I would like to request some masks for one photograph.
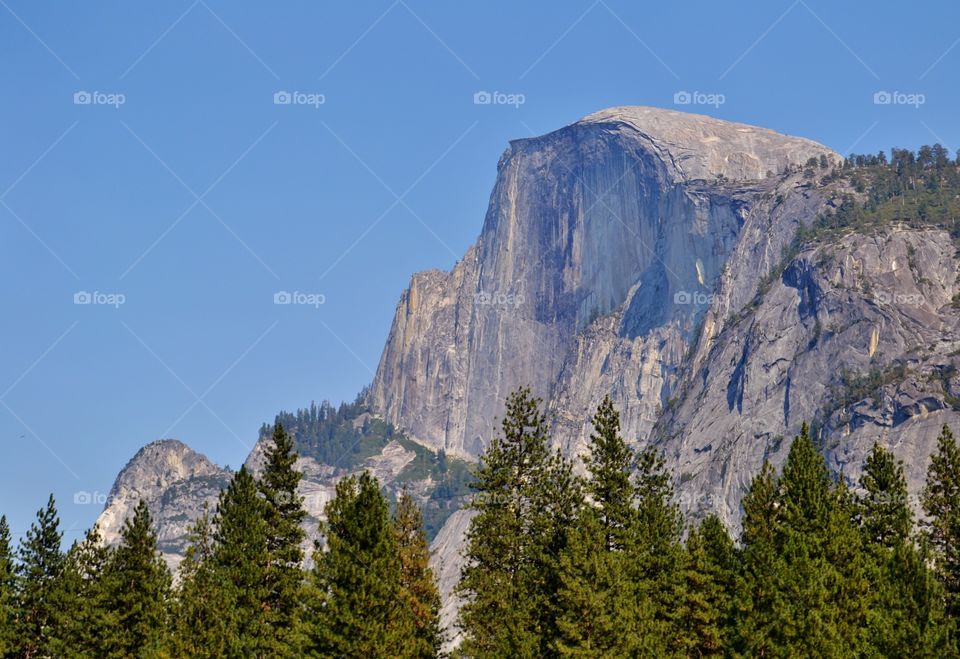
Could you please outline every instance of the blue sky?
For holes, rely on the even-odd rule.
[[[414,270],[451,267],[479,233],[499,156],[510,139],[548,132],[604,107],[634,103],[691,110],[813,138],[844,153],[941,141],[954,152],[960,143],[957,125],[960,5],[928,1],[906,10],[900,2],[799,1],[647,3],[625,1],[434,3],[419,1],[250,3],[224,0],[62,3],[0,0],[0,83],[6,94],[0,110],[0,302],[4,311],[0,349],[0,436],[3,442],[0,506],[19,537],[51,490],[59,502],[68,542],[93,522],[101,506],[74,502],[76,493],[106,494],[119,470],[143,444],[161,437],[177,437],[222,464],[240,465],[264,420],[311,401],[351,399],[372,378],[399,295]],[[485,91],[516,103],[475,104],[474,94]],[[299,292],[301,304],[273,304],[279,291]],[[877,92],[900,92],[890,103],[874,103]],[[694,104],[674,104],[679,92],[689,92]],[[92,303],[74,303],[82,291]]]

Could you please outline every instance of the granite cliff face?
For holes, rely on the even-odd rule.
[[[819,144],[757,128],[671,111],[629,107],[604,110],[546,136],[512,142],[499,161],[497,180],[479,239],[452,270],[416,273],[401,298],[366,404],[420,445],[393,441],[347,471],[303,457],[300,462],[311,539],[338,477],[370,468],[391,493],[405,484],[425,499],[435,484],[415,467],[423,446],[474,460],[487,445],[507,393],[523,384],[550,402],[555,440],[570,457],[581,453],[590,430],[588,417],[608,393],[621,411],[625,437],[636,446],[655,444],[665,453],[684,510],[694,518],[715,510],[735,529],[740,519],[739,499],[765,458],[779,464],[803,421],[811,421],[830,465],[854,483],[867,450],[878,440],[904,460],[912,493],[918,490],[940,425],[960,422],[960,263],[951,237],[943,231],[892,225],[873,232],[852,231],[783,255],[798,231],[850,190],[802,168],[813,157],[821,174],[841,162],[838,155]],[[122,472],[100,522],[108,541],[115,541],[123,520],[141,496],[149,502],[172,562],[181,550],[187,524],[217,493],[229,475],[177,441],[149,444]],[[452,623],[458,603],[452,598],[469,511],[454,512],[432,542],[433,563],[444,597],[444,623]],[[262,461],[262,440],[246,462],[257,473]]]
[[[529,383],[536,394],[554,402],[562,441],[574,452],[586,433],[585,420],[605,393],[614,393],[630,437],[644,440],[676,384],[680,368],[713,292],[735,253],[743,252],[752,273],[766,272],[802,217],[814,212],[819,201],[812,195],[774,210],[768,200],[793,191],[798,179],[779,175],[813,158],[840,159],[827,148],[807,140],[783,136],[768,130],[671,111],[626,106],[600,112],[544,137],[514,141],[499,160],[498,176],[480,238],[450,274],[437,271],[416,274],[402,297],[368,398],[374,410],[427,446],[474,458],[484,449],[508,391]]]
[[[911,492],[919,492],[939,429],[946,423],[957,428],[960,354],[960,310],[954,302],[959,291],[957,250],[946,231],[894,228],[875,235],[850,234],[833,243],[807,248],[791,261],[756,306],[722,320],[723,304],[710,309],[713,331],[705,332],[686,371],[674,407],[661,418],[654,433],[680,476],[683,503],[694,516],[715,510],[735,526],[740,517],[739,500],[750,480],[766,458],[778,466],[786,457],[790,441],[805,420],[815,423],[828,463],[855,485],[866,455],[876,440],[902,458]],[[717,298],[727,297],[722,285]]]

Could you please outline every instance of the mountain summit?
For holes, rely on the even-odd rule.
[[[569,456],[579,455],[592,428],[589,417],[607,394],[620,411],[624,435],[634,447],[657,446],[668,462],[684,512],[695,518],[714,511],[731,526],[739,525],[741,495],[764,461],[782,464],[792,438],[807,420],[829,465],[855,485],[863,459],[876,441],[904,460],[911,491],[918,491],[940,426],[960,422],[960,266],[954,236],[960,235],[953,193],[926,175],[908,204],[881,187],[900,175],[880,161],[861,171],[828,148],[809,140],[701,116],[639,106],[607,109],[545,136],[512,141],[498,162],[498,174],[479,238],[452,270],[416,273],[400,299],[374,380],[357,402],[335,409],[328,405],[279,416],[296,439],[312,536],[338,478],[370,468],[391,493],[406,486],[425,507],[448,623],[457,608],[452,597],[467,520],[468,466],[488,446],[508,393],[524,384],[549,403],[554,442]],[[138,498],[148,499],[171,557],[181,548],[186,525],[223,485],[229,475],[177,442],[159,442],[144,448],[122,472],[100,521],[110,541]],[[256,471],[264,434],[247,462]]]
[[[810,140],[780,135],[770,130],[680,112],[642,107],[619,107],[601,111],[546,136],[513,141],[500,159],[496,183],[479,240],[449,274],[433,271],[416,274],[401,300],[368,398],[374,410],[424,444],[474,458],[484,447],[507,392],[528,383],[539,396],[557,402],[558,422],[583,424],[604,394],[613,391],[631,437],[643,441],[675,387],[681,363],[723,272],[738,267],[743,282],[765,276],[803,218],[815,213],[819,202],[813,197],[774,211],[768,200],[793,193],[799,182],[793,173],[811,159],[839,163],[838,154]],[[746,242],[756,249],[747,262],[730,261]],[[582,438],[585,427],[567,429]]]

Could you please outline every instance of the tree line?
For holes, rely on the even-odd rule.
[[[6,518],[0,519],[0,655],[7,657],[436,657],[443,642],[439,622],[440,595],[428,564],[429,554],[420,509],[406,491],[398,499],[393,514],[375,478],[368,473],[341,479],[325,511],[324,546],[315,545],[310,568],[304,569],[305,516],[292,437],[277,423],[266,452],[265,466],[259,479],[242,466],[222,493],[213,515],[206,511],[192,526],[189,546],[178,570],[177,585],[161,557],[148,508],[142,500],[124,525],[118,546],[106,548],[96,527],[63,553],[58,515],[52,495],[14,554]]]
[[[547,424],[540,402],[524,388],[510,396],[501,429],[483,456],[478,472],[464,565],[458,591],[464,601],[459,622],[464,637],[459,650],[468,657],[596,657],[815,656],[958,657],[956,628],[960,607],[960,449],[946,425],[941,432],[921,498],[924,522],[915,525],[902,464],[878,443],[872,447],[855,490],[831,472],[804,425],[779,473],[767,462],[752,482],[742,501],[742,529],[736,542],[716,515],[685,527],[661,456],[653,447],[634,453],[620,434],[619,414],[607,397],[594,414],[584,477],[575,476],[573,463],[549,448]]]
[[[523,387],[509,396],[501,426],[477,465],[460,581],[455,591],[462,603],[455,629],[440,629],[440,600],[418,505],[406,491],[392,507],[370,473],[340,479],[321,526],[323,538],[305,568],[304,517],[293,441],[280,424],[275,427],[259,479],[241,467],[216,504],[193,524],[188,549],[174,580],[161,557],[147,506],[141,501],[124,526],[118,546],[106,548],[95,527],[64,553],[52,496],[14,552],[6,519],[0,520],[0,655],[12,657],[439,657],[445,640],[458,640],[454,655],[463,657],[958,656],[957,620],[960,615],[960,448],[947,426],[942,429],[921,496],[923,521],[914,520],[902,463],[877,443],[868,455],[855,488],[829,470],[804,425],[779,472],[766,462],[742,499],[742,530],[735,540],[717,515],[689,524],[681,515],[663,458],[653,446],[635,452],[622,436],[618,411],[607,397],[594,413],[582,475],[551,445],[543,403]]]

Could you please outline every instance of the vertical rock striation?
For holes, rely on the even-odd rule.
[[[568,450],[575,451],[586,431],[585,419],[605,392],[615,393],[631,437],[643,441],[675,386],[677,374],[717,283],[755,207],[787,184],[778,174],[813,157],[839,158],[827,148],[808,140],[780,135],[768,130],[677,112],[638,107],[606,109],[544,137],[513,141],[500,159],[497,180],[479,240],[451,272],[417,273],[402,297],[368,398],[373,409],[426,445],[472,458],[482,452],[508,391],[529,383],[536,394],[550,400]]]

